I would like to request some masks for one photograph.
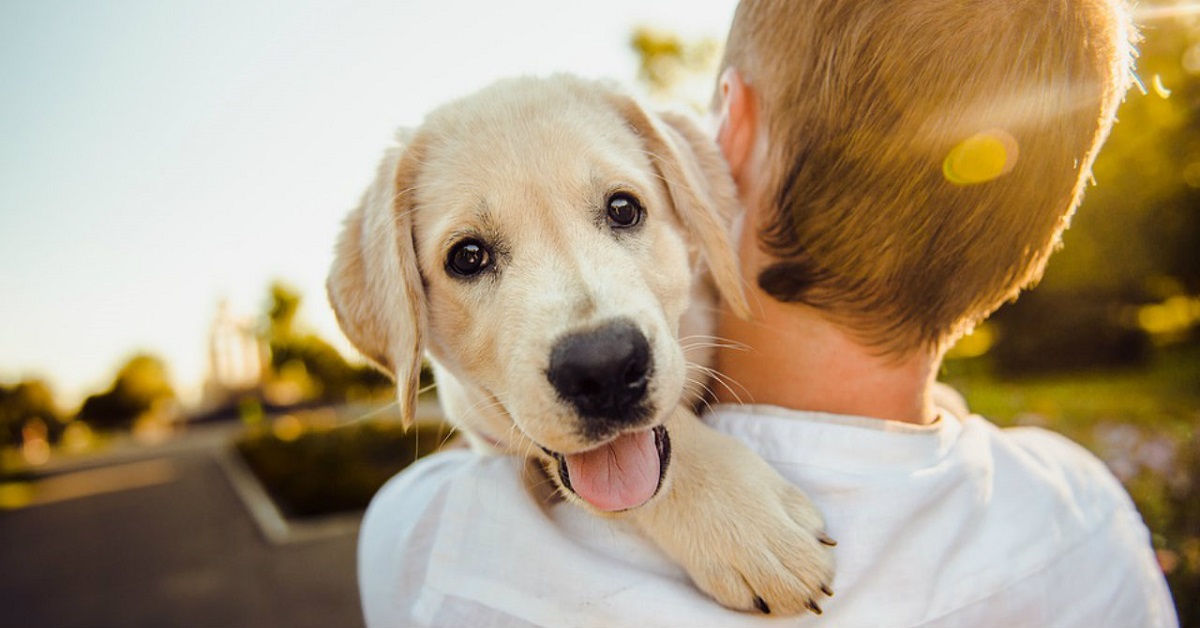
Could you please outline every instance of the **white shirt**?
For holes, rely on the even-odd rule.
[[[920,427],[874,419],[792,411],[763,406],[719,406],[705,421],[746,443],[790,481],[806,491],[825,516],[829,535],[838,540],[833,598],[823,601],[824,615],[779,619],[724,610],[690,584],[682,571],[623,522],[597,518],[565,503],[552,504],[525,486],[522,460],[457,451],[427,457],[390,481],[374,499],[363,522],[359,544],[359,581],[367,626],[760,626],[1177,626],[1174,607],[1151,548],[1148,531],[1122,487],[1098,459],[1063,437],[1035,428],[999,429],[982,418],[944,410],[933,426]]]

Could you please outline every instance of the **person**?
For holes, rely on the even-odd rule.
[[[988,625],[1173,626],[1178,622],[1146,528],[1127,494],[1099,460],[1064,438],[1037,428],[1000,429],[965,410],[961,399],[935,381],[942,358],[953,342],[1039,276],[1083,192],[1092,164],[1130,82],[1135,33],[1126,7],[1115,0],[917,0],[885,3],[854,0],[742,0],[734,17],[715,101],[716,139],[733,173],[745,211],[737,240],[754,315],[748,321],[722,313],[718,335],[739,345],[719,352],[718,367],[736,385],[716,390],[719,402],[704,420],[747,444],[815,501],[837,541],[835,595],[822,603],[825,613],[793,620],[808,625]],[[452,451],[426,459],[391,481],[374,500],[361,529],[359,575],[367,625],[758,625],[780,619],[725,610],[690,585],[681,571],[619,520],[599,519],[571,506],[548,506],[524,487],[521,461]]]

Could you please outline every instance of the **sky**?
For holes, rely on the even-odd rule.
[[[686,37],[724,37],[736,0],[607,0],[600,2],[413,0],[366,2],[159,0],[10,0],[0,3],[0,384],[43,376],[67,406],[108,387],[118,365],[138,351],[162,356],[184,401],[195,401],[205,374],[208,331],[221,299],[244,316],[263,311],[269,281],[281,278],[306,297],[299,317],[320,335],[350,353],[325,300],[323,287],[340,221],[358,200],[396,128],[418,125],[426,111],[502,77],[564,71],[633,85],[637,62],[626,41],[636,25],[670,29]]]

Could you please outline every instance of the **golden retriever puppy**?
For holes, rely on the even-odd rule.
[[[649,114],[630,98],[600,84],[566,76],[507,80],[438,109],[386,154],[374,183],[347,219],[328,282],[330,299],[345,334],[366,356],[395,377],[402,416],[411,421],[422,360],[429,354],[445,414],[479,449],[537,458],[566,499],[605,516],[627,517],[687,571],[699,587],[730,608],[788,614],[816,610],[832,579],[832,557],[821,517],[806,497],[740,443],[707,427],[691,412],[705,382],[712,314],[718,294],[735,312],[747,311],[727,231],[737,209],[734,185],[714,145],[685,116]]]

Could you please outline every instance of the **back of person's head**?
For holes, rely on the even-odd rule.
[[[769,212],[759,239],[773,261],[758,277],[760,288],[778,300],[810,305],[883,354],[901,355],[913,350],[942,348],[1038,278],[1080,198],[1095,158],[1130,82],[1135,32],[1121,0],[910,0],[902,2],[864,2],[860,0],[742,0],[728,39],[724,66],[735,68],[757,96],[759,128],[767,143],[763,193]]]

